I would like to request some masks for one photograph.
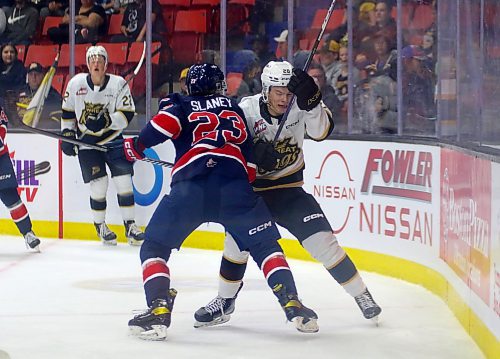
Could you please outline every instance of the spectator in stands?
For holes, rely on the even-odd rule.
[[[94,4],[93,0],[81,0],[81,6],[76,10],[75,23],[75,43],[94,43],[98,42],[100,37],[106,35],[107,27],[107,17],[103,8],[100,6]],[[65,13],[60,25],[57,27],[48,28],[48,35],[51,41],[58,44],[69,43],[69,23],[70,17],[68,12],[70,8],[68,8]]]
[[[0,73],[0,97],[4,97],[7,91],[12,91],[17,94],[17,93],[23,86],[26,80],[26,71],[22,62],[18,58],[18,53],[16,47],[12,44],[5,44],[0,47],[1,54]]]
[[[348,99],[348,82],[349,78],[348,57],[348,48],[342,45],[339,50],[339,58],[337,71],[334,72],[332,82],[332,86],[339,101],[340,101],[341,107],[339,114],[342,123],[347,123]],[[356,67],[352,67],[352,80],[353,84],[357,84],[359,80],[359,71]]]
[[[328,85],[334,87],[334,75],[341,70],[340,69],[341,64],[338,60],[339,56],[340,45],[334,40],[329,40],[322,46],[318,53],[320,61],[325,73]]]
[[[235,58],[245,59],[245,63],[241,63],[242,74],[243,72],[243,78],[236,92],[235,98],[239,101],[244,97],[249,96],[260,93],[262,91],[262,87],[260,81],[260,76],[261,69],[259,59],[255,53],[251,50],[240,50],[235,54]]]
[[[310,66],[307,72],[314,80],[314,81],[320,90],[322,95],[322,100],[324,104],[328,107],[333,114],[334,118],[336,119],[335,124],[335,128],[338,129],[347,123],[343,121],[337,121],[342,105],[335,93],[332,87],[327,84],[326,77],[323,67],[319,63],[313,62]],[[345,128],[340,132],[345,132],[346,128]]]
[[[294,42],[292,64],[294,67],[303,69],[309,54],[309,51],[301,50],[299,47],[299,37],[294,35]],[[279,37],[275,37],[274,40],[278,43],[277,47],[276,54],[277,59],[282,60],[287,60],[288,46],[288,30],[283,30]]]
[[[128,4],[134,1],[135,0],[114,0],[114,13],[118,13],[123,14],[125,11]]]
[[[14,5],[15,0],[0,0],[0,8],[5,12]]]
[[[373,44],[374,48],[375,58],[374,62],[367,67],[370,76],[374,77],[375,76],[386,75],[390,77],[395,81],[397,80],[397,54],[396,50],[390,50],[390,40],[385,36],[379,33],[373,39]]]
[[[146,4],[145,0],[136,0],[129,3],[125,10],[121,26],[121,34],[115,35],[110,39],[110,42],[141,42],[145,40],[146,32]],[[163,20],[161,7],[158,0],[152,0],[152,9],[151,20],[153,24],[152,33],[152,37],[153,41],[163,41],[162,33],[165,32],[165,26]]]
[[[188,95],[187,86],[185,81],[187,76],[188,70],[189,72],[189,67],[183,69],[180,74],[179,81],[180,89],[180,93],[184,95]]]
[[[17,103],[17,112],[19,119],[23,118],[26,108],[39,88],[41,84],[46,72],[42,66],[38,62],[34,62],[29,65],[27,76],[27,82],[20,91]],[[53,87],[51,87],[45,100],[43,110],[39,127],[56,129],[60,128],[61,107],[62,97]]]
[[[410,45],[402,49],[401,54],[403,62],[403,102],[405,110],[407,116],[416,117],[421,120],[424,119],[435,120],[436,112],[436,106],[434,100],[434,92],[436,81],[436,77],[433,68],[432,62],[430,62],[423,49],[415,45]]]
[[[214,64],[218,66],[220,66],[220,55],[218,51],[209,49],[206,49],[202,50],[196,54],[196,58],[195,60],[197,64],[207,63],[210,64]]]
[[[25,0],[15,0],[15,5],[8,9],[5,14],[7,19],[7,24],[4,32],[0,37],[0,43],[4,44],[7,43],[11,43],[15,45],[30,45],[36,33],[38,22],[38,11],[34,8]]]
[[[44,18],[48,16],[64,16],[65,12],[65,10],[68,6],[68,1],[66,0],[49,0],[46,2],[46,6],[43,6],[40,10],[40,18]]]
[[[377,33],[382,35],[386,37],[389,41],[389,49],[396,49],[397,33],[397,26],[394,20],[391,16],[391,10],[392,6],[388,0],[378,0],[375,9],[375,16],[376,24],[375,29]]]
[[[252,50],[255,52],[259,59],[259,64],[262,69],[268,62],[276,60],[276,56],[269,49],[269,42],[267,37],[263,35],[257,34],[252,41]]]
[[[106,14],[109,15],[113,14],[115,11],[115,0],[95,0],[95,4],[100,6],[104,9]]]
[[[370,39],[373,34],[377,32],[376,22],[375,7],[375,3],[370,1],[366,1],[361,4],[359,8],[358,22],[355,27],[353,31],[353,47],[361,52],[369,53],[372,48]]]

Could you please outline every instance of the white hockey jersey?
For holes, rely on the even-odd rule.
[[[285,187],[299,187],[303,185],[304,158],[302,148],[305,135],[316,141],[320,141],[326,138],[332,131],[334,126],[331,113],[322,102],[309,112],[300,110],[295,102],[292,107],[275,147],[280,156],[278,164],[275,170],[267,172],[259,168],[257,174],[257,178],[253,185],[256,190],[264,190]],[[261,94],[243,98],[239,104],[243,111],[250,131],[255,140],[260,139],[272,142],[279,127],[280,119],[270,116]]]
[[[110,74],[107,74],[103,86],[94,86],[92,82],[89,74],[81,73],[74,76],[69,82],[63,97],[61,129],[69,129],[76,130],[79,138],[88,143],[97,144],[104,144],[118,137],[127,126],[132,119],[135,113],[135,105],[129,88],[125,81],[122,77]],[[111,121],[110,125],[102,130],[94,133],[86,127],[86,122],[95,119],[105,106],[109,113]]]

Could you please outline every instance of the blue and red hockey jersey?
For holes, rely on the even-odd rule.
[[[169,139],[173,141],[176,152],[175,164],[172,171],[172,183],[202,175],[212,166],[218,165],[226,167],[228,176],[235,167],[239,167],[238,172],[242,169],[246,172],[250,182],[255,179],[256,167],[251,156],[252,139],[247,127],[243,112],[235,101],[222,95],[198,96],[185,96],[175,93],[160,101],[158,112],[140,133],[139,140],[145,147],[151,147]]]

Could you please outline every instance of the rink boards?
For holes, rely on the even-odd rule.
[[[321,143],[305,141],[306,166],[305,175],[305,189],[319,201],[341,244],[348,249],[359,268],[399,278],[422,285],[442,298],[459,319],[465,329],[489,358],[499,352],[500,326],[500,164],[455,150],[433,146],[386,142],[340,141],[325,141]],[[23,134],[9,134],[8,143],[16,174],[42,161],[51,162],[51,172],[20,182],[21,195],[28,207],[37,233],[46,237],[77,238],[98,240],[93,228],[89,204],[89,190],[82,180],[77,159],[60,155],[57,141],[40,136]],[[145,163],[136,163],[134,181],[137,223],[144,226],[170,185],[170,169],[157,168]],[[221,248],[222,226],[210,223],[205,225],[187,240],[186,245],[201,248]],[[123,229],[114,186],[109,182],[107,221],[123,241]],[[174,153],[171,144],[166,143],[149,150],[148,156],[173,161]],[[4,206],[0,206],[0,233],[16,234],[16,230]],[[290,257],[311,259],[295,241],[283,240],[283,244]],[[288,231],[282,230],[283,238],[293,238]]]

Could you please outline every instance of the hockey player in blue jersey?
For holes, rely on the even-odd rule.
[[[8,118],[3,109],[3,100],[0,98],[0,201],[4,203],[17,227],[24,237],[26,246],[30,250],[40,252],[40,239],[33,233],[31,220],[27,209],[20,197],[18,191],[18,183],[11,159],[9,155],[9,150],[6,141]]]
[[[252,141],[241,110],[233,100],[221,95],[225,88],[224,75],[217,66],[209,64],[192,65],[188,72],[186,80],[189,96],[171,94],[160,102],[158,114],[154,116],[137,137],[119,140],[110,148],[109,155],[115,157],[123,156],[130,161],[141,159],[145,148],[151,147],[170,139],[175,146],[176,156],[172,174],[171,191],[159,204],[146,228],[145,234],[146,238],[140,252],[143,272],[144,289],[149,310],[131,319],[128,323],[132,333],[143,339],[154,340],[164,340],[170,323],[176,291],[170,287],[170,272],[168,262],[172,250],[180,247],[187,236],[204,222],[220,222],[232,235],[239,250],[248,250],[260,268],[286,314],[287,319],[293,322],[300,332],[318,332],[317,315],[299,301],[292,273],[277,241],[280,235],[262,199],[253,192],[250,182],[254,180],[256,168],[251,159]]]

